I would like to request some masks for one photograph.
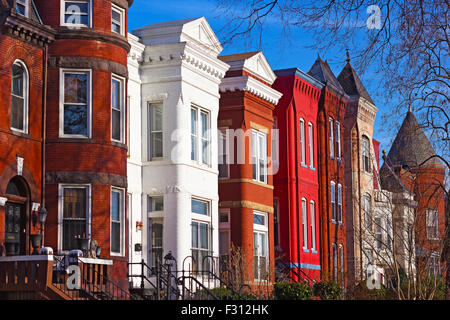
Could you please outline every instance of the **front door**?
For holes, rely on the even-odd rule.
[[[6,211],[5,218],[5,239],[6,255],[26,255],[26,226],[25,209],[25,205],[21,204],[17,204],[8,202],[5,207]]]

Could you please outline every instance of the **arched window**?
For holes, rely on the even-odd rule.
[[[12,67],[12,74],[11,97],[11,128],[26,133],[28,124],[27,120],[28,112],[28,73],[26,68],[24,64],[20,61],[16,61]]]
[[[370,168],[370,143],[369,139],[365,136],[363,136],[362,139],[361,148],[362,148],[361,152],[362,156],[362,165],[365,172],[371,173]]]

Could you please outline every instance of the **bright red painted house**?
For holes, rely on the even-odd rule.
[[[292,270],[294,279],[300,277],[309,280],[320,280],[321,271],[319,233],[319,199],[317,139],[317,119],[319,99],[323,85],[318,81],[300,70],[294,68],[275,71],[277,79],[272,87],[284,94],[274,112],[275,125],[279,132],[278,152],[279,156],[279,168],[277,173],[274,177],[274,202],[276,227],[275,241],[279,262],[283,264],[288,263]]]

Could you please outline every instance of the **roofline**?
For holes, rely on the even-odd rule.
[[[278,76],[290,76],[294,75],[306,81],[317,88],[321,90],[322,90],[325,85],[311,76],[297,68],[290,68],[286,69],[282,69],[276,70],[273,72]]]

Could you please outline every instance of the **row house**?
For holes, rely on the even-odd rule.
[[[239,253],[243,256],[244,276],[246,283],[255,283],[265,280],[274,281],[274,210],[273,185],[274,161],[277,157],[274,152],[273,112],[282,94],[271,87],[276,77],[262,52],[250,52],[246,53],[220,56],[220,60],[231,66],[220,84],[220,106],[218,119],[219,193],[219,252],[225,263],[230,254],[236,257]]]
[[[343,146],[344,138],[344,123],[346,107],[347,95],[339,82],[334,75],[327,62],[318,57],[308,72],[308,74],[324,84],[319,101],[317,121],[318,151],[319,156],[318,161],[319,196],[321,264],[321,275],[323,280],[333,280],[345,287],[347,270],[346,261],[346,230],[345,201],[344,150]]]
[[[372,242],[366,243],[375,230],[373,211],[375,204],[374,190],[377,183],[377,162],[373,139],[373,130],[377,108],[352,66],[349,57],[345,66],[337,78],[343,89],[349,97],[344,119],[344,135],[345,183],[346,187],[345,192],[346,209],[345,214],[346,218],[348,282],[352,284],[366,278],[367,264],[373,264],[374,246]]]
[[[127,57],[130,46],[127,39],[127,14],[133,0],[68,1],[62,0],[1,0],[0,4],[1,16],[1,80],[5,88],[2,92],[6,117],[2,117],[2,146],[1,191],[0,230],[5,264],[20,261],[27,268],[36,268],[42,282],[35,284],[22,273],[18,275],[22,290],[30,287],[29,293],[34,294],[37,289],[47,298],[73,298],[72,294],[56,286],[51,267],[63,262],[56,262],[51,254],[46,257],[10,257],[29,255],[32,247],[35,251],[41,247],[56,256],[66,256],[73,250],[82,249],[80,243],[91,240],[91,250],[95,246],[95,270],[103,276],[101,281],[114,278],[119,290],[127,289],[127,215],[126,210],[127,178],[126,108],[127,86]],[[2,266],[1,291],[8,291],[13,284],[8,282],[13,276],[7,272],[21,271]]]
[[[277,79],[273,87],[284,94],[275,110],[274,128],[278,129],[277,171],[274,176],[275,244],[277,248],[277,261],[279,266],[288,263],[289,268],[293,271],[292,277],[297,280],[299,276],[304,280],[313,280],[320,281],[321,271],[321,247],[319,229],[319,199],[318,142],[318,130],[317,123],[319,101],[323,84],[306,73],[294,68],[295,69],[276,70]]]
[[[211,270],[214,257],[219,254],[219,214],[217,124],[219,109],[219,87],[229,65],[217,58],[223,48],[205,18],[197,18],[152,24],[133,31],[130,40],[132,47],[129,59],[130,73],[130,146],[128,183],[130,187],[130,260],[134,263],[144,261],[149,267],[156,266],[169,251],[177,262],[177,269]]]

